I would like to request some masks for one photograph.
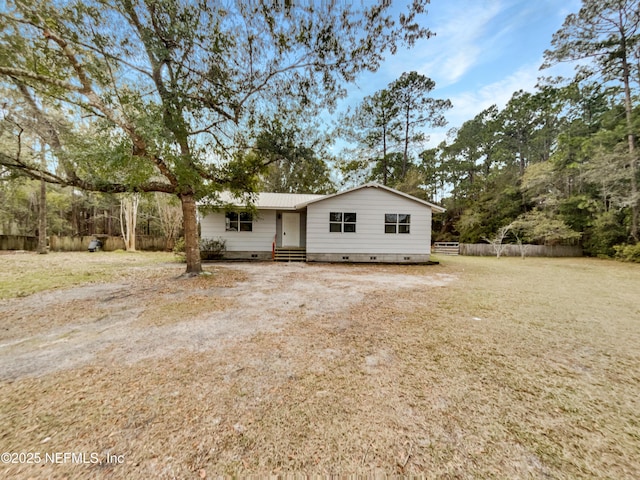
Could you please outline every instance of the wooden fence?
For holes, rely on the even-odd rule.
[[[583,256],[582,248],[578,246],[562,246],[524,245],[526,257],[579,257]],[[473,256],[496,256],[493,246],[489,244],[460,244],[460,255]],[[504,249],[500,256],[521,256],[521,250],[519,245],[506,244],[508,245],[503,245]]]
[[[49,251],[87,251],[90,241],[96,238],[95,236],[61,236],[51,235],[49,238]],[[0,235],[0,250],[24,250],[33,251],[37,250],[38,242],[38,238],[31,236],[5,235]],[[163,237],[136,235],[136,249],[144,251],[163,251],[172,248],[174,245],[167,245],[167,240]],[[98,236],[103,244],[102,249],[106,251],[112,251],[125,248],[123,238],[118,236]]]
[[[38,238],[34,236],[12,235],[0,235],[0,250],[29,250],[33,251],[37,250],[38,242]]]
[[[49,246],[51,251],[84,251],[88,250],[89,242],[97,237],[91,236],[84,236],[74,237],[66,236],[60,237],[52,235],[49,240]],[[136,249],[144,251],[160,251],[167,250],[167,240],[163,237],[159,237],[136,235]],[[105,251],[124,250],[125,246],[122,237],[110,236],[111,237],[98,236],[103,245],[102,248]]]

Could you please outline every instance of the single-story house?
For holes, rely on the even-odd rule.
[[[380,262],[419,263],[429,261],[430,254],[432,213],[444,212],[444,208],[394,189],[375,183],[369,183],[335,194],[321,195],[271,193],[258,193],[253,201],[255,208],[253,214],[238,204],[233,208],[208,213],[201,218],[201,238],[223,238],[226,242],[225,258],[244,259],[320,261],[341,262]]]

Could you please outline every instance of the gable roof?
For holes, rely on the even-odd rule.
[[[436,213],[444,213],[445,209],[432,203],[383,185],[374,182],[370,182],[360,186],[349,189],[333,194],[326,195],[314,194],[302,194],[262,192],[256,193],[251,196],[251,202],[257,209],[272,210],[296,210],[305,207],[310,204],[319,202],[365,188],[377,188],[405,198],[429,207]],[[238,198],[233,196],[228,192],[221,192],[219,200],[225,203],[231,204],[238,207],[242,207],[246,206],[246,198]]]
[[[339,196],[365,188],[377,188],[405,198],[410,200],[430,207],[435,213],[442,213],[446,211],[444,208],[427,201],[418,198],[408,194],[386,186],[374,182],[370,182],[357,187],[356,187],[333,194],[320,196],[322,198],[313,199],[306,202],[305,206],[313,203],[317,203],[335,197]],[[299,208],[304,205],[298,205]]]

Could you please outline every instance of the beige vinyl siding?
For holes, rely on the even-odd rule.
[[[308,205],[307,216],[307,253],[410,254],[430,254],[431,220],[431,208],[427,206],[379,188],[370,187],[357,190]],[[357,216],[356,233],[334,233],[329,231],[329,220],[330,212],[355,212]],[[385,234],[384,217],[386,213],[407,214],[411,215],[410,234]]]
[[[214,238],[221,237],[226,240],[226,250],[231,252],[236,251],[246,251],[250,252],[271,251],[273,242],[276,232],[276,212],[272,210],[261,210],[253,221],[253,229],[251,232],[243,231],[225,231],[225,214],[222,212],[213,213],[205,216],[201,221],[201,234],[202,238]]]

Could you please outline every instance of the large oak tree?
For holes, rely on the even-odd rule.
[[[413,0],[403,13],[394,18],[389,1],[359,8],[357,2],[314,2],[262,1],[212,2],[201,0],[9,0],[0,16],[0,80],[3,85],[35,101],[27,104],[46,131],[45,139],[54,159],[46,172],[22,153],[20,126],[16,126],[13,145],[0,153],[0,162],[10,168],[55,183],[103,192],[154,191],[174,194],[182,201],[188,273],[200,273],[195,202],[225,189],[240,193],[252,190],[263,164],[256,156],[236,154],[249,145],[250,134],[260,117],[274,115],[277,104],[308,111],[319,106],[331,107],[344,92],[344,85],[365,70],[376,71],[386,52],[394,53],[400,44],[410,45],[431,33],[419,24],[429,0]],[[53,124],[42,104],[54,103],[67,122]],[[14,105],[4,104],[3,112],[10,112]]]

